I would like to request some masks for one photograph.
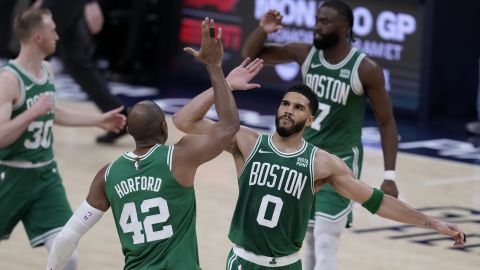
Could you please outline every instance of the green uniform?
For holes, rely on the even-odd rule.
[[[171,173],[173,146],[155,145],[144,155],[138,158],[132,153],[126,153],[114,161],[107,169],[105,174],[106,186],[106,195],[111,207],[125,258],[125,269],[200,269],[199,262],[195,227],[196,209],[194,188],[181,186]]]
[[[229,237],[232,242],[246,251],[262,256],[270,257],[270,267],[275,266],[278,258],[287,256],[298,252],[301,247],[306,231],[314,197],[313,176],[313,170],[314,158],[317,148],[303,140],[301,149],[293,153],[282,153],[273,144],[271,135],[260,135],[252,152],[246,160],[244,167],[238,178],[239,194],[229,233]],[[237,266],[230,269],[241,269]],[[289,268],[275,268],[279,269],[291,269]]]
[[[347,56],[340,63],[333,65],[328,63],[323,56],[323,52],[313,47],[302,66],[302,73],[304,81],[317,95],[319,103],[319,111],[312,125],[305,130],[304,137],[308,142],[343,159],[357,178],[360,176],[363,156],[363,148],[361,142],[361,133],[364,115],[366,99],[358,74],[358,68],[365,55],[356,48],[352,48]],[[315,200],[315,207],[312,212],[312,219],[314,215],[331,220],[335,220],[350,212],[352,203],[347,199],[338,194],[328,183],[317,194]]]
[[[67,222],[72,212],[65,195],[65,191],[61,183],[56,164],[53,159],[52,141],[53,143],[52,128],[54,117],[54,110],[33,121],[15,142],[4,148],[0,149],[0,239],[7,239],[9,235],[18,222],[22,221],[32,246],[42,245],[46,238],[60,230],[63,225]],[[45,76],[40,80],[34,78],[12,59],[3,68],[14,74],[18,79],[20,87],[20,99],[12,108],[12,119],[29,109],[37,100],[40,95],[46,94],[55,97],[55,89],[45,62],[42,66]]]

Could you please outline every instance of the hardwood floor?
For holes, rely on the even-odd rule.
[[[401,199],[417,208],[437,207],[425,213],[447,218],[452,221],[463,222],[459,225],[471,234],[468,243],[471,247],[468,252],[449,249],[453,242],[440,240],[438,235],[427,235],[429,231],[419,228],[401,228],[400,224],[371,215],[361,207],[356,206],[354,212],[355,217],[354,228],[346,231],[342,236],[339,255],[339,269],[374,270],[415,270],[426,269],[445,270],[449,269],[464,270],[478,269],[480,262],[480,167],[478,166],[401,153],[398,157],[397,176]],[[203,269],[224,269],[227,255],[232,245],[227,237],[229,225],[237,196],[236,175],[231,157],[224,153],[199,169],[196,179],[197,212],[197,230],[201,263]],[[104,131],[92,128],[74,128],[54,127],[56,156],[71,205],[74,209],[84,200],[94,175],[102,166],[122,153],[133,148],[133,140],[126,136],[113,146],[105,146],[94,143],[95,137]],[[121,269],[123,265],[123,257],[110,210],[104,216],[102,220],[83,237],[79,244],[79,269]],[[23,226],[19,224],[14,231],[9,240],[0,242],[0,269],[20,270],[29,269],[45,269],[47,253],[45,248],[32,249],[29,245]],[[366,148],[362,180],[371,185],[379,186],[383,173],[383,164],[381,151]],[[168,118],[169,124],[169,144],[176,142],[181,135]],[[86,103],[63,103],[62,104],[76,109],[96,111],[92,104]],[[364,232],[375,228],[379,229],[371,232]],[[478,212],[468,211],[472,208]]]

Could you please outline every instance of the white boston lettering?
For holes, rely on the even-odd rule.
[[[280,191],[282,190],[286,193],[300,199],[308,176],[303,174],[303,173],[290,168],[284,166],[280,166],[276,164],[272,164],[265,162],[253,162],[250,172],[249,183],[250,186],[256,185],[259,186],[265,186],[271,188],[275,188]]]
[[[315,92],[318,97],[330,100],[334,102],[345,106],[347,101],[348,95],[351,89],[350,85],[344,82],[331,77],[328,77],[324,75],[314,74],[307,74],[305,79],[305,83]]]

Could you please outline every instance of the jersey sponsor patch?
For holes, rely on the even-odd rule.
[[[341,69],[340,72],[339,76],[342,78],[344,78],[348,79],[350,77],[351,73],[352,72],[348,69]]]
[[[297,160],[296,165],[299,166],[306,168],[307,168],[309,163],[308,159],[302,157],[298,157]]]

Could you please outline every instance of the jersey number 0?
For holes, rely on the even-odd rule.
[[[266,227],[273,228],[277,226],[282,208],[283,206],[283,202],[281,198],[267,194],[262,199],[257,217],[256,219],[258,223],[259,224]],[[269,219],[266,217],[267,209],[270,204],[273,204],[273,211],[271,216]]]

